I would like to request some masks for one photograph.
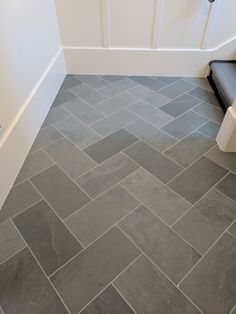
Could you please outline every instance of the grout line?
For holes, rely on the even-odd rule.
[[[195,82],[190,81],[192,80],[188,81],[188,77],[184,77],[182,78],[185,82],[190,83],[196,86],[197,87],[199,87],[207,91],[212,93],[212,90],[209,83],[207,84],[209,84],[209,88],[205,87],[202,86],[204,85],[198,84]],[[207,81],[206,77],[205,80]]]
[[[225,233],[227,233],[236,239],[236,235],[232,234],[228,229],[227,232]],[[235,219],[235,221],[236,221],[236,220]]]
[[[229,313],[229,314],[233,314],[233,313],[236,308],[236,303],[234,307],[233,305],[233,307]]]
[[[134,313],[134,314],[138,314],[133,307],[127,300],[123,295],[118,289],[113,282],[111,284],[112,286],[121,297],[124,301],[131,309]],[[141,253],[138,258],[142,255]]]
[[[60,138],[45,145],[44,145],[41,147],[32,151],[30,150],[31,151],[27,154],[30,155],[44,149],[45,148],[46,148],[51,145],[60,141],[61,140],[66,138],[64,134],[63,134],[58,130],[53,126],[56,130],[60,132],[60,134],[62,134],[62,138],[61,136]]]
[[[221,191],[217,189],[217,187],[214,188],[218,191],[216,192],[218,192],[223,196],[230,200],[231,201],[235,202],[236,204],[236,201],[227,195],[225,194]],[[229,173],[228,174],[219,180],[216,185],[218,185]]]
[[[27,248],[26,244],[25,246],[15,252],[6,258],[2,261],[1,260],[0,265],[4,264],[6,262],[15,256],[19,253],[26,248]],[[19,234],[19,231],[17,229],[17,233]],[[20,237],[21,238],[22,238],[21,234],[19,235]],[[13,225],[14,227],[15,229],[15,225]]]

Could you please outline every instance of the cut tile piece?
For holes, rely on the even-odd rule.
[[[176,231],[192,245],[196,249],[203,254],[207,251],[210,247],[225,230],[236,218],[236,202],[226,197],[215,189],[211,191],[202,199],[190,209],[190,211],[179,220],[173,227]]]
[[[124,153],[134,160],[143,167],[163,182],[166,183],[174,177],[184,169],[172,161],[145,143],[140,141],[131,147],[125,150]]]
[[[98,110],[103,112],[105,114],[109,114],[119,110],[129,105],[137,100],[137,97],[133,96],[133,95],[126,92],[123,93],[118,95],[111,98],[110,99],[95,106]]]
[[[176,137],[179,139],[181,139],[188,135],[188,134],[192,132],[203,124],[207,122],[207,118],[205,118],[192,111],[188,111],[165,126],[164,125],[163,130]]]
[[[81,84],[81,82],[78,78],[77,80],[73,75],[66,75],[66,76],[61,86],[60,90],[63,91],[73,87]]]
[[[16,184],[35,175],[35,174],[39,173],[53,165],[54,163],[49,157],[49,156],[45,154],[46,153],[41,150],[39,150],[27,156],[21,169],[16,179],[15,184]]]
[[[92,197],[95,197],[103,192],[133,172],[138,169],[138,165],[122,154],[118,154],[94,169],[83,175],[76,180],[79,185]]]
[[[64,108],[70,112],[72,114],[78,118],[85,123],[88,124],[95,122],[97,120],[101,119],[104,115],[91,106],[80,99],[76,99],[76,100],[68,102],[68,103],[64,105]]]
[[[125,127],[125,129],[154,148],[160,151],[164,151],[165,150],[170,146],[177,142],[177,139],[157,128],[145,121],[141,119],[140,119]]]
[[[141,202],[150,209],[164,221],[170,225],[178,218],[187,211],[190,206],[190,204],[166,186],[160,182],[150,174],[141,168],[132,174],[123,181],[122,185],[131,193]]]
[[[160,127],[164,125],[173,120],[173,117],[166,113],[158,109],[157,109],[150,105],[142,101],[139,101],[129,106],[128,109],[140,117],[144,119],[149,122],[158,127]]]
[[[83,310],[82,310],[81,314],[106,314],[104,313],[111,314],[135,314],[125,301],[112,285],[110,285],[94,300]]]
[[[166,83],[165,83],[157,78],[154,79],[154,78],[146,76],[130,76],[132,77],[128,77],[135,82],[148,88],[154,91],[158,91],[157,90],[162,88],[166,86]]]
[[[170,187],[187,200],[193,204],[200,198],[213,186],[224,176],[227,174],[227,170],[224,168],[211,161],[205,157],[201,157],[200,159],[173,180],[169,185]]]
[[[236,201],[236,189],[235,191],[236,183],[236,175],[232,173],[229,173],[216,187],[218,190],[222,192],[226,195],[232,199]]]
[[[184,80],[196,85],[204,89],[208,89],[207,90],[212,92],[212,89],[209,83],[208,79],[204,78],[196,77],[185,77]]]
[[[81,149],[88,146],[97,141],[101,138],[101,137],[92,130],[86,126],[83,122],[78,119],[74,117],[70,117],[68,118],[55,124],[55,127],[68,138],[76,145]]]
[[[157,93],[152,91],[148,88],[141,86],[137,86],[128,91],[130,93],[141,99],[151,105],[155,107],[159,107],[166,103],[170,101],[170,99]]]
[[[82,152],[73,144],[68,140],[64,138],[50,145],[44,149],[57,164],[73,179],[74,179],[86,172],[97,165],[95,162],[90,159],[87,155]]]
[[[218,123],[221,123],[224,117],[224,115],[223,111],[219,108],[206,102],[203,102],[196,107],[192,110],[204,116],[209,119],[214,121]]]
[[[61,106],[58,106],[51,108],[43,123],[42,128],[46,127],[53,124],[58,121],[63,119],[69,116],[69,113],[64,110]]]
[[[19,230],[25,240],[47,275],[49,275],[55,271],[75,255],[82,250],[82,247],[65,226],[45,201],[42,201],[15,217],[13,221]]]
[[[0,211],[0,223],[14,216],[43,198],[40,195],[29,181],[25,181],[13,187],[10,191]]]
[[[119,152],[124,149],[138,141],[138,138],[126,131],[122,129],[120,129],[114,133],[104,138],[88,147],[84,150],[89,156],[97,162],[100,163],[111,157]]]
[[[200,255],[155,216],[143,206],[141,206],[119,223],[119,227],[145,252],[159,268],[163,270],[168,277],[176,284],[180,281],[200,258]]]
[[[75,97],[73,94],[66,90],[62,91],[59,91],[59,92],[56,97],[52,105],[52,108],[55,107],[59,106],[69,101],[76,99],[76,95]],[[78,84],[78,81],[77,82]]]
[[[105,80],[99,75],[79,75],[75,77],[84,83],[85,83],[91,87],[95,89],[98,89],[103,87],[109,84],[106,80]]]
[[[106,136],[125,126],[129,124],[137,119],[137,116],[129,111],[125,109],[116,112],[94,123],[89,126],[99,134],[103,136]]]
[[[64,219],[70,215],[90,201],[89,197],[67,176],[65,174],[59,167],[55,165],[47,170],[32,178],[31,180],[39,190],[45,198],[56,211],[61,218]]]
[[[210,159],[220,165],[236,173],[236,153],[224,152],[220,150],[218,146],[215,146],[211,151],[206,154],[206,157]]]
[[[201,314],[192,304],[156,267],[143,255],[142,255],[120,276],[116,279],[114,283],[116,287],[131,305],[137,313],[148,314],[158,314],[156,313],[165,314]]]
[[[1,263],[5,260],[18,252],[26,246],[23,240],[18,232],[10,220],[9,220],[1,224],[0,225],[0,263]]]
[[[31,153],[44,147],[63,137],[63,135],[59,132],[52,126],[49,126],[49,127],[41,129],[38,134],[31,148],[30,153]]]
[[[27,248],[26,248],[10,259],[0,265],[0,304],[5,314],[16,313],[33,313],[68,314],[68,312],[43,273],[35,260]]]
[[[195,131],[185,138],[173,146],[168,150],[165,152],[165,156],[166,155],[184,167],[188,166],[212,147],[216,144],[215,140],[196,131]]]
[[[180,287],[189,298],[205,313],[224,314],[228,314],[235,304],[236,287],[235,283],[236,273],[236,239],[232,236],[225,234],[215,245],[201,261],[185,279],[181,284]]]
[[[212,121],[208,121],[208,122],[199,128],[198,130],[202,133],[214,139],[215,139],[219,131],[220,127],[220,125]]]
[[[194,85],[183,80],[180,80],[175,83],[170,85],[165,88],[161,89],[159,92],[160,94],[171,99],[178,97],[184,93],[186,93],[190,90],[194,88]]]
[[[174,77],[170,76],[172,77],[164,76],[154,76],[154,78],[158,78],[156,79],[160,80],[169,85],[170,84],[174,83],[180,80],[181,79],[183,78],[179,77]]]
[[[111,83],[113,83],[120,80],[124,78],[126,78],[126,76],[114,75],[105,75],[101,77],[103,77],[103,79],[104,79]]]
[[[72,314],[76,314],[102,290],[124,269],[140,254],[139,250],[116,228],[113,228],[84,251],[54,274],[51,278],[53,284],[65,302]]]
[[[137,85],[138,84],[132,81],[127,78],[124,78],[105,87],[99,90],[101,92],[107,96],[110,97],[114,96],[131,88]]]
[[[212,104],[218,107],[219,105],[217,100],[214,94],[214,93],[200,87],[197,87],[189,92],[188,92],[189,94],[202,100]]]
[[[68,218],[65,222],[69,228],[73,233],[85,247],[95,240],[131,211],[139,205],[139,202],[132,196],[122,187],[118,185],[109,190],[105,193],[100,196],[77,212]]]
[[[81,84],[70,89],[70,92],[76,96],[88,102],[89,104],[94,105],[100,102],[105,100],[106,98],[103,94],[95,90],[84,84]]]
[[[174,117],[176,117],[192,108],[198,104],[201,101],[187,94],[185,94],[168,103],[161,107],[159,108],[163,111],[169,114]]]

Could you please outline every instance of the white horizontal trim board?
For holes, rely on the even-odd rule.
[[[64,60],[63,51],[61,48],[52,60],[25,102],[15,117],[13,121],[0,140],[0,174],[1,172],[0,181],[0,209],[8,194],[30,149],[39,130],[64,79],[66,74],[66,70]]]

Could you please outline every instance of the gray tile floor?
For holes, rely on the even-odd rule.
[[[43,314],[79,313],[88,314],[124,314],[128,313],[149,314],[231,314],[236,312],[236,154],[220,152],[216,145],[215,138],[223,117],[214,95],[205,79],[181,78],[102,76],[77,76],[69,75],[63,84],[0,213],[0,312],[7,314]]]

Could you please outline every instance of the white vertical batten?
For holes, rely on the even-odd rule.
[[[211,46],[211,37],[213,33],[215,25],[216,22],[217,24],[217,16],[219,11],[221,0],[216,0],[215,2],[211,3],[209,7],[209,11],[206,23],[205,30],[203,36],[201,45],[201,49],[209,49]]]
[[[103,44],[104,48],[109,48],[110,46],[110,0],[101,0],[102,10],[102,20],[103,38]]]
[[[151,44],[153,49],[157,49],[160,48],[160,43],[161,25],[162,20],[164,5],[164,1],[162,0],[156,0],[155,5],[154,21],[153,26],[153,31],[152,42]]]

